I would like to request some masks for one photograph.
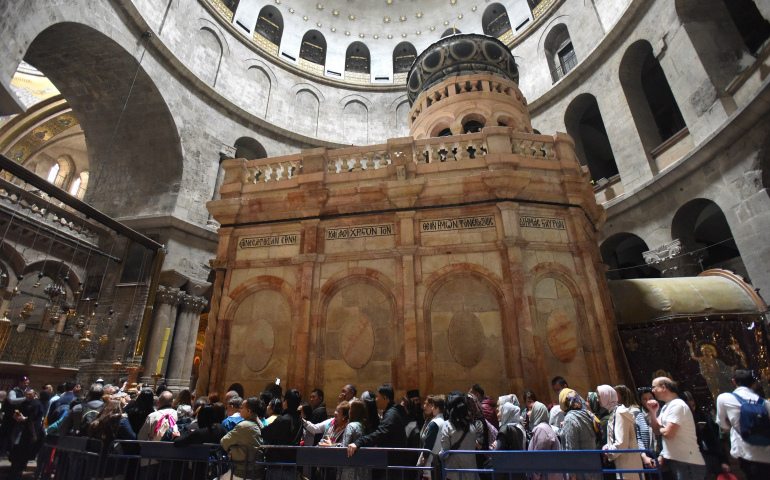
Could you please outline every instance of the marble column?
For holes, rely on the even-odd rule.
[[[198,396],[207,395],[209,391],[209,383],[211,376],[211,369],[214,351],[220,303],[226,270],[220,267],[214,267],[214,261],[211,266],[215,268],[216,274],[211,302],[211,307],[209,311],[208,322],[205,334],[205,340],[201,356],[201,362],[198,380],[195,390]]]
[[[200,317],[202,311],[208,303],[205,297],[186,294],[182,302],[181,311],[177,320],[171,349],[166,382],[170,389],[174,391],[190,388],[190,380]]]
[[[168,362],[168,353],[176,317],[178,306],[184,295],[179,288],[166,287],[161,285],[158,289],[155,300],[153,320],[149,337],[143,360],[144,371],[141,382],[152,383],[150,375],[155,373],[158,360],[160,356],[163,339],[166,328],[171,328],[169,338],[164,357],[164,369]]]

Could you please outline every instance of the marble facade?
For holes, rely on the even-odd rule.
[[[421,90],[409,118],[424,117],[413,126],[430,135],[441,121],[456,135],[443,137],[390,139],[386,144],[330,150],[320,147],[292,155],[258,160],[233,159],[222,162],[225,173],[219,199],[208,203],[209,211],[220,225],[220,244],[212,266],[217,272],[198,389],[221,392],[233,382],[241,382],[249,394],[256,394],[275,379],[308,395],[313,387],[336,393],[344,383],[355,383],[361,391],[389,381],[400,394],[409,389],[444,393],[480,382],[491,396],[531,389],[544,398],[551,396],[550,379],[557,375],[568,377],[572,386],[583,392],[602,383],[618,383],[622,375],[616,343],[617,333],[596,234],[606,217],[604,209],[597,205],[589,179],[573,153],[574,142],[567,134],[532,134],[525,100],[513,81],[494,73],[474,71],[459,80],[474,82],[475,88],[455,89],[455,77]],[[487,123],[481,132],[462,134],[462,117]],[[506,127],[490,113],[518,111],[517,121]],[[446,97],[450,106],[443,116],[437,112]],[[439,88],[450,89],[451,95],[435,95]]]

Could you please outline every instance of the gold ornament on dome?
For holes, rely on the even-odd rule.
[[[322,4],[318,3],[316,6],[319,10],[323,10],[324,8]]]
[[[337,10],[333,10],[332,12],[334,16],[339,16],[339,11]]]
[[[476,11],[477,10],[477,6],[473,6],[472,9],[472,11]]]
[[[391,21],[390,17],[386,17],[383,19],[384,23],[389,23]]]
[[[420,19],[421,17],[422,19],[423,14],[424,13],[420,12],[416,14],[416,18]]]
[[[347,17],[352,21],[354,21],[356,18],[354,14],[351,14]]]

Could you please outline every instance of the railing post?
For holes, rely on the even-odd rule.
[[[482,131],[487,148],[487,154],[508,154],[512,153],[512,145],[509,127],[485,127]]]

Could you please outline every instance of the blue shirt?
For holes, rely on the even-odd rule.
[[[243,420],[239,413],[228,417],[222,421],[222,424],[228,432],[234,429],[235,426]]]

